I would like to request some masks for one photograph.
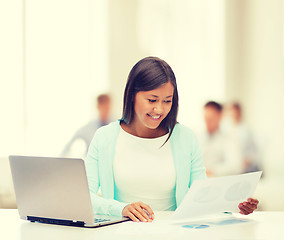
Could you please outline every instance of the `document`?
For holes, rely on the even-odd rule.
[[[255,191],[257,185],[259,181],[262,171],[257,171],[259,172],[255,172],[237,175],[221,177],[203,179],[194,181],[185,197],[182,202],[173,214],[171,218],[172,221],[176,221],[188,219],[193,218],[198,218],[206,215],[210,215],[223,212],[239,212],[238,205],[242,202],[247,200],[247,198],[252,197]]]

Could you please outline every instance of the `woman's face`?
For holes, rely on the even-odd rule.
[[[174,88],[171,82],[167,82],[167,83],[163,85],[156,89],[149,91],[141,91],[136,94],[135,99],[134,110],[135,112],[133,122],[136,126],[134,127],[142,128],[139,130],[150,129],[155,129],[159,126],[163,119],[167,116],[171,109],[173,96]]]

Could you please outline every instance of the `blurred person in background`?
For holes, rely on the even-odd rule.
[[[97,129],[103,126],[108,124],[111,120],[111,97],[107,94],[102,94],[97,97],[96,102],[96,107],[98,111],[98,118],[93,120],[89,122],[85,125],[78,129],[71,139],[64,148],[60,155],[63,157],[85,157],[92,139]]]
[[[220,126],[222,115],[223,108],[222,105],[214,101],[208,101],[204,106],[204,119],[206,127],[206,131],[200,137],[201,146],[203,153],[204,164],[205,164],[207,176],[211,177],[238,174],[243,172],[243,166],[240,151],[240,147],[236,139],[225,134],[221,131]]]
[[[253,137],[252,133],[248,127],[242,119],[242,109],[240,103],[235,102],[225,105],[224,112],[222,124],[222,129],[233,138],[237,140],[241,148],[242,159],[243,163],[243,172],[250,172],[257,171],[261,169],[260,164],[260,158],[256,143]]]
[[[183,199],[191,185],[196,179],[204,179],[206,175],[200,146],[194,133],[187,127],[177,122],[178,106],[178,94],[175,76],[170,66],[164,61],[155,57],[147,57],[135,64],[129,74],[124,94],[122,118],[97,130],[89,148],[86,160],[86,169],[91,198],[93,205],[94,214],[106,214],[130,217],[133,221],[151,222],[154,218],[153,210],[174,211]],[[245,214],[253,213],[258,204],[258,199],[248,199],[248,201],[239,204],[240,213]],[[100,186],[101,188],[102,196],[96,195]]]

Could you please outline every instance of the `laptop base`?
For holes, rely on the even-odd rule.
[[[49,218],[37,217],[31,216],[27,216],[27,220],[31,221],[32,222],[36,222],[48,224],[52,224],[68,226],[79,227],[84,227],[85,223],[81,221],[74,222],[74,221],[69,220],[55,219]]]
[[[100,223],[88,224],[86,224],[82,221],[78,221],[66,220],[49,218],[37,217],[31,216],[27,216],[27,220],[34,223],[35,222],[47,224],[59,225],[64,226],[79,227],[90,228],[94,228],[111,225],[132,220],[129,218],[124,218],[123,220],[115,221],[100,221]]]

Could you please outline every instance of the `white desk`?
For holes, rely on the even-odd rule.
[[[170,239],[206,239],[210,240],[214,239],[223,240],[221,239],[231,240],[252,239],[263,240],[284,239],[284,212],[256,212],[244,218],[252,220],[252,222],[204,229],[187,229],[180,227],[175,230],[177,231],[157,233],[147,233],[143,232],[134,234],[122,233],[118,230],[122,228],[121,224],[130,224],[128,223],[120,223],[120,224],[91,229],[52,225],[36,223],[32,223],[19,219],[17,210],[8,210],[0,209],[0,239],[3,240],[9,239],[10,240],[60,240],[73,240],[77,239],[84,240],[91,239],[96,240],[113,239],[117,240],[121,239],[125,240],[129,239],[133,240],[146,239],[161,239],[165,240]],[[165,220],[170,216],[171,212],[156,212],[156,222]]]

